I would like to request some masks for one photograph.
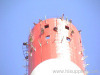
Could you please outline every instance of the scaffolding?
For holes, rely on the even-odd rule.
[[[28,57],[28,43],[26,42],[24,42],[22,47],[23,53],[25,60],[26,63],[24,67],[26,70],[24,71],[26,71],[24,75],[28,75],[28,60],[29,62]]]

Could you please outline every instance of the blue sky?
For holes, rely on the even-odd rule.
[[[87,63],[90,64],[87,68],[89,72],[90,71],[96,70],[99,72],[97,73],[90,73],[87,75],[100,75],[100,35],[100,0],[8,0],[0,0],[0,75],[24,75],[25,71],[26,70],[22,67],[25,63],[23,54],[22,49],[22,43],[28,41],[29,31],[34,25],[33,26],[33,22],[35,22],[37,23],[39,19],[45,19],[45,16],[47,16],[47,18],[54,18],[62,16],[63,12],[65,15],[65,17],[69,17],[68,18],[73,20],[73,24],[77,27],[78,30],[82,30],[81,37],[82,35],[82,42],[85,49],[85,55],[88,55],[88,57],[86,60]]]

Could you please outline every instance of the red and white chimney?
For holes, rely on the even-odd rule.
[[[86,75],[85,72],[84,60],[82,48],[82,45],[80,31],[79,32],[73,24],[72,25],[72,20],[69,21],[67,20],[55,18],[50,18],[52,19],[47,19],[43,21],[41,20],[40,19],[38,24],[35,24],[34,28],[31,30],[29,38],[28,47],[28,61],[29,59],[28,68],[28,75]]]

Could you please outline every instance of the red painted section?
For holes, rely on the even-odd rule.
[[[82,70],[86,70],[85,69],[83,66],[84,62],[85,61],[81,60],[83,56],[83,52],[82,54],[79,54],[79,52],[82,52],[82,45],[81,40],[81,36],[78,31],[74,25],[70,25],[70,29],[69,32],[70,30],[69,35],[70,39],[71,37],[70,47],[72,51],[71,52],[71,57],[72,61],[78,65]],[[74,33],[73,34],[70,32],[74,31]]]
[[[44,21],[42,21],[35,25],[34,27],[31,31],[32,38],[30,37],[29,38],[30,40],[30,38],[32,39],[31,42],[30,41],[29,39],[29,45],[28,49],[29,48],[28,52],[29,50],[29,64],[28,69],[29,75],[30,75],[33,70],[37,65],[46,60],[54,58],[57,58],[58,54],[56,52],[56,45],[55,40],[56,42],[55,37],[55,35],[58,33],[52,29],[58,25],[56,24],[60,24],[61,20],[60,22],[56,20],[58,19],[54,18],[51,18],[53,19],[48,19]],[[81,59],[83,55],[84,54],[79,54],[79,51],[83,50],[82,49],[82,43],[79,41],[81,41],[81,37],[78,31],[73,24],[70,23],[68,26],[69,26],[69,31],[68,35],[69,33],[68,37],[72,40],[69,42],[71,50],[70,53],[71,51],[71,60],[76,64],[83,70],[85,70],[83,66],[83,62],[84,63],[82,59],[81,61]],[[50,38],[51,39],[46,39],[46,35],[47,37],[49,34]],[[47,28],[45,28],[45,25],[49,25],[49,27]],[[42,31],[41,33],[41,28],[45,29],[44,30],[44,32]],[[33,49],[36,48],[36,51]],[[32,53],[32,56],[30,56],[31,55]],[[73,34],[72,32],[73,30]]]

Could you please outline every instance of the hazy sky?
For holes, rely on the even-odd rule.
[[[33,27],[33,22],[36,22],[36,24],[39,20],[40,19],[44,20],[46,15],[47,18],[54,18],[62,16],[63,12],[65,15],[65,17],[69,17],[68,18],[73,20],[73,24],[77,27],[78,30],[82,29],[81,37],[82,35],[82,42],[85,49],[85,55],[88,55],[88,57],[86,60],[87,63],[90,64],[87,68],[89,72],[90,71],[96,70],[99,72],[97,73],[90,73],[87,75],[100,75],[100,35],[100,0],[0,0],[0,75],[24,75],[25,71],[25,69],[21,66],[25,65],[25,62],[22,50],[22,43],[28,41],[29,31],[29,29]]]

